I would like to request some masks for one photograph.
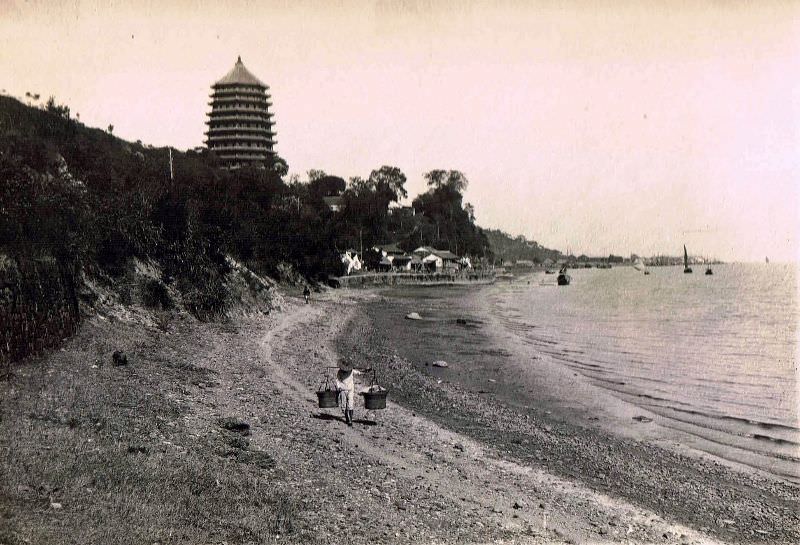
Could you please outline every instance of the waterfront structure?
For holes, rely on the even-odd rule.
[[[215,153],[225,168],[237,168],[250,165],[259,166],[268,165],[274,156],[275,135],[270,107],[272,103],[268,92],[269,87],[248,71],[239,56],[234,67],[221,79],[212,85],[210,110],[207,123],[208,127],[206,144],[210,152]]]
[[[328,206],[331,211],[336,212],[340,212],[344,207],[344,196],[327,196],[323,197],[324,203]]]

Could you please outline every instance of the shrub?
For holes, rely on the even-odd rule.
[[[141,287],[142,301],[146,307],[164,310],[170,310],[174,308],[174,304],[165,285],[160,281],[156,279],[149,279],[144,281]]]

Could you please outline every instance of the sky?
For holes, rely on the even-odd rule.
[[[276,149],[296,174],[317,168],[346,178],[366,175],[383,164],[398,166],[407,176],[411,197],[425,190],[423,173],[436,168],[462,170],[470,182],[464,199],[475,206],[478,223],[579,255],[680,254],[684,243],[692,254],[732,261],[800,261],[800,1],[537,1],[459,2],[447,0],[159,2],[0,0],[0,88],[23,99],[25,92],[53,95],[88,125],[108,127],[123,138],[184,149],[202,145],[211,84],[230,70],[240,54],[247,68],[270,86],[278,141]]]

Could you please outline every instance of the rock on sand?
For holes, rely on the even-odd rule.
[[[437,360],[432,363],[433,366],[436,367],[446,368],[448,367],[448,363],[445,361],[441,360]]]
[[[405,316],[406,319],[415,320],[420,320],[422,319],[420,315],[416,312],[411,312]]]

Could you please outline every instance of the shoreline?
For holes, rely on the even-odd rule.
[[[668,509],[669,504],[685,501],[686,480],[701,479],[700,496],[710,480],[730,471],[711,464],[698,466],[657,450],[644,450],[633,442],[591,434],[538,414],[522,418],[510,408],[486,399],[469,396],[418,372],[391,347],[369,321],[363,306],[382,297],[373,290],[326,291],[305,305],[300,297],[288,295],[281,311],[241,316],[225,323],[201,323],[177,317],[164,330],[146,324],[94,317],[59,350],[24,365],[12,383],[0,384],[2,471],[10,478],[0,484],[1,538],[10,543],[222,543],[329,543],[346,535],[350,543],[655,543],[676,544],[794,542],[798,533],[797,516],[780,508],[787,489],[742,488],[754,503],[764,494],[763,511],[756,512],[729,487],[730,497],[709,495],[702,499],[725,504],[701,509],[698,518]],[[318,409],[315,393],[327,368],[342,353],[381,365],[379,379],[390,390],[387,411],[366,411],[357,398],[354,428],[347,427],[338,409]],[[646,486],[646,478],[665,481],[663,501],[627,494],[613,481],[621,475],[625,482]],[[126,367],[96,364],[120,346],[132,355]],[[654,467],[640,474],[624,451],[633,446],[633,460]],[[229,421],[248,425],[245,434],[222,427]],[[717,518],[744,507],[734,520]],[[361,386],[369,385],[369,377],[359,377]]]
[[[574,425],[601,429],[611,434],[648,442],[690,457],[712,459],[744,472],[754,471],[768,478],[775,478],[796,485],[800,484],[796,458],[736,445],[716,428],[693,428],[683,419],[666,417],[663,411],[631,400],[636,394],[623,395],[611,385],[603,387],[578,370],[570,368],[556,358],[549,346],[530,346],[501,325],[494,314],[482,306],[485,297],[479,293],[454,289],[435,292],[391,290],[381,291],[382,302],[366,309],[375,327],[391,332],[396,350],[412,362],[417,370],[436,379],[457,384],[464,391],[491,396],[523,413],[551,411],[550,419],[567,420]],[[430,362],[443,359],[451,363],[447,370],[429,366]],[[421,312],[423,319],[412,322],[402,319],[409,312]],[[556,335],[547,342],[559,343]],[[640,398],[648,398],[647,392],[641,392]]]
[[[466,373],[467,379],[454,383],[450,381],[452,369],[423,368],[417,361],[412,384],[404,385],[399,394],[401,401],[441,425],[500,448],[517,462],[543,468],[563,477],[575,479],[593,489],[620,497],[721,538],[735,542],[795,540],[800,536],[800,519],[791,516],[780,523],[762,515],[766,511],[789,513],[797,510],[798,487],[762,470],[725,460],[674,441],[675,437],[668,438],[622,430],[611,433],[608,426],[586,421],[587,409],[561,411],[548,402],[510,403],[490,391],[476,390],[480,383]],[[387,340],[364,352],[364,358],[379,358],[399,349]],[[363,328],[375,327],[376,312],[362,317]],[[346,351],[356,348],[353,339],[341,339],[340,344]],[[628,412],[643,412],[630,407],[618,421],[630,423]],[[387,324],[383,322],[374,333],[388,339],[379,329]],[[425,392],[417,396],[408,393],[414,389]],[[764,497],[763,502],[751,500],[753,495]],[[490,386],[500,387],[500,378]],[[430,355],[424,362],[439,358]],[[394,309],[401,314],[409,309]],[[392,337],[399,335],[395,326]]]
[[[445,286],[481,286],[494,283],[496,279],[494,273],[488,274],[475,272],[471,273],[399,273],[387,272],[385,273],[362,273],[345,276],[336,277],[335,281],[339,287],[352,289],[365,288],[373,288],[383,286],[426,286],[430,287]]]

